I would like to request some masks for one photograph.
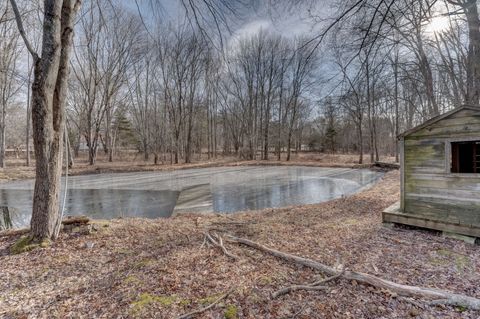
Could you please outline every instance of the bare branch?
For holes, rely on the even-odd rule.
[[[15,0],[10,0],[11,5],[14,12],[16,22],[21,36],[25,44],[25,45],[32,56],[34,61],[36,62],[39,58],[39,56],[30,43],[26,35],[23,25],[22,19],[18,9],[18,7]]]

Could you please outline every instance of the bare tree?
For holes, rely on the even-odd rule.
[[[58,201],[62,163],[64,130],[65,126],[65,109],[66,95],[69,71],[69,61],[72,43],[75,16],[81,4],[80,0],[45,0],[43,11],[43,27],[42,50],[40,56],[32,47],[23,27],[22,18],[15,0],[11,0],[18,28],[27,48],[33,57],[34,65],[34,81],[32,87],[32,114],[34,145],[36,160],[36,174],[31,225],[31,235],[33,240],[40,241],[47,239],[54,239],[60,226]]]
[[[20,35],[16,32],[14,22],[12,19],[13,11],[7,3],[3,9],[0,5],[0,17],[0,167],[5,168],[6,164],[5,153],[6,155],[6,128],[7,124],[6,120],[9,107],[21,87],[21,81],[19,78],[19,71],[17,66],[20,54],[20,49],[18,45]]]

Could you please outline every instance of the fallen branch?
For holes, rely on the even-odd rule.
[[[336,275],[315,282],[307,285],[294,285],[281,289],[277,291],[272,294],[272,299],[274,299],[285,294],[287,294],[294,291],[301,290],[316,291],[321,290],[325,290],[327,287],[321,285],[334,280],[342,276],[344,272],[344,270]]]
[[[85,225],[90,223],[90,219],[88,217],[84,216],[72,216],[65,218],[61,221],[64,226],[79,225]],[[14,229],[4,230],[0,231],[0,237],[4,237],[17,236],[28,234],[30,232],[30,228],[23,228],[19,229]]]
[[[65,225],[80,225],[87,224],[90,222],[90,218],[89,218],[86,216],[68,216],[68,217],[62,220],[62,224]]]
[[[376,161],[374,165],[375,166],[380,168],[389,169],[398,169],[400,168],[400,164],[396,163],[391,163]]]
[[[221,301],[227,298],[235,289],[234,287],[210,304],[204,307],[182,315],[177,318],[178,319],[185,319],[190,318],[195,315],[202,313],[208,310],[217,304]]]
[[[209,232],[205,232],[204,234],[207,241],[211,243],[213,245],[221,249],[225,255],[235,260],[237,260],[240,258],[239,257],[229,252],[226,248],[223,243],[223,239],[217,234],[216,233],[212,236]]]
[[[326,290],[328,288],[325,286],[320,286],[302,285],[294,285],[281,289],[277,291],[272,294],[272,299],[278,298],[278,297],[291,292],[299,290],[316,291],[322,290]]]
[[[400,284],[371,275],[364,273],[346,270],[342,273],[333,268],[308,258],[304,258],[286,253],[266,247],[260,244],[247,239],[229,236],[230,241],[242,244],[267,253],[276,257],[308,267],[322,272],[330,276],[334,276],[340,273],[342,278],[349,280],[354,280],[360,283],[391,291],[399,295],[409,297],[419,297],[431,300],[430,304],[438,304],[464,307],[475,310],[480,310],[480,299],[461,294],[452,293],[447,291],[431,288],[427,288]]]

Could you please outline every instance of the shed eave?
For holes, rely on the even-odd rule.
[[[467,105],[463,105],[461,106],[456,108],[443,114],[434,117],[417,126],[410,129],[402,133],[397,136],[397,139],[401,139],[406,137],[418,131],[427,127],[444,119],[445,118],[463,110],[472,110],[480,112],[480,106]]]

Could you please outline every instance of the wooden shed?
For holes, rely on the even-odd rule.
[[[401,169],[401,197],[400,204],[395,207],[391,207],[383,212],[383,222],[405,224],[475,237],[480,237],[480,107],[468,106],[463,106],[436,117],[406,132],[399,136]]]

